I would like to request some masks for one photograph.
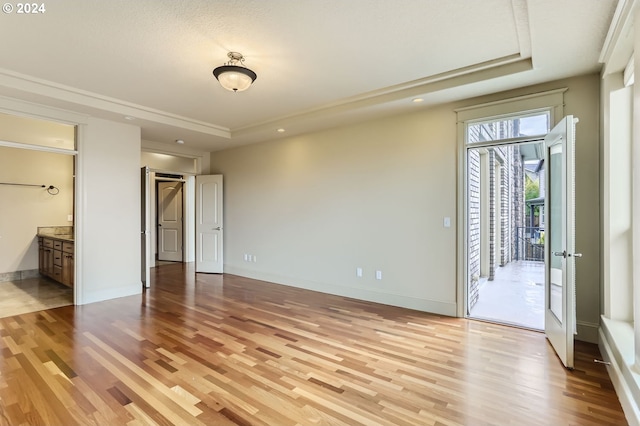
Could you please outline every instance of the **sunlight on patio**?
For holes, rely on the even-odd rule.
[[[544,262],[534,261],[514,261],[496,269],[496,275],[493,281],[486,280],[480,284],[479,299],[470,312],[469,318],[486,320],[539,330],[544,330]]]

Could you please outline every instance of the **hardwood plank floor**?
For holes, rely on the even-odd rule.
[[[576,369],[568,372],[561,365],[541,333],[480,322],[445,317],[317,293],[234,276],[194,274],[190,265],[179,264],[153,268],[151,289],[142,295],[76,307],[70,306],[0,319],[0,424],[103,425],[358,425],[624,425],[624,416],[604,366],[592,362],[600,356],[595,345],[577,343]]]

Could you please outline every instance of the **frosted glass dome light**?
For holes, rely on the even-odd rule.
[[[236,92],[248,89],[257,77],[256,73],[249,69],[243,66],[244,62],[244,59],[242,54],[235,52],[229,52],[227,56],[231,59],[225,64],[214,69],[213,74],[225,90]]]

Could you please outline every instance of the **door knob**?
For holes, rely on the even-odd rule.
[[[553,255],[556,256],[565,258],[567,257],[567,253],[566,250],[561,251],[563,252],[553,252]]]
[[[217,230],[217,231],[221,230],[221,227],[215,227],[217,228],[212,228],[212,230]]]

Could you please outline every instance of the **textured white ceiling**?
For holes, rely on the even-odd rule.
[[[617,0],[241,0],[135,0],[57,0],[45,2],[46,12],[32,15],[4,14],[0,30],[0,94],[31,100],[118,120],[125,115],[136,117],[134,123],[142,126],[144,139],[168,143],[181,137],[191,147],[210,150],[279,137],[274,129],[284,126],[293,134],[414,107],[409,100],[415,96],[425,97],[424,105],[513,88],[599,70],[598,58]],[[226,61],[227,51],[240,51],[259,78],[247,92],[233,93],[223,90],[212,75],[212,69]]]

